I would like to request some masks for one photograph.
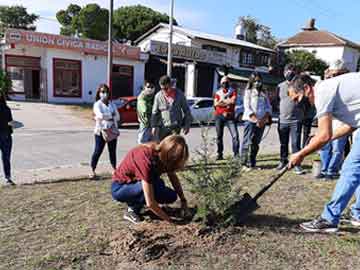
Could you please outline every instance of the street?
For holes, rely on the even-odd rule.
[[[78,166],[87,167],[94,147],[93,128],[93,122],[88,115],[77,110],[72,109],[68,106],[38,103],[20,102],[9,102],[15,120],[23,123],[24,127],[15,130],[14,135],[14,144],[12,160],[12,165],[15,178],[16,179],[25,172],[33,170],[50,170],[63,167],[74,167]],[[127,151],[136,145],[137,133],[137,126],[127,126],[120,129],[120,136],[118,140],[117,152],[119,161],[123,158]],[[275,125],[273,125],[269,133],[261,145],[261,154],[275,153],[279,150],[279,145]],[[190,148],[191,153],[201,144],[201,128],[197,126],[193,126],[187,138]],[[224,143],[226,153],[231,153],[232,142],[229,133],[225,130]],[[106,149],[101,158],[99,166],[103,165],[108,168],[108,154]],[[216,136],[215,127],[211,125],[210,130],[210,135],[213,139]],[[239,126],[240,140],[242,142],[242,134],[243,128]]]

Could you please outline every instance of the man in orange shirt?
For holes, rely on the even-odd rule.
[[[226,126],[231,134],[233,146],[233,152],[235,157],[238,157],[239,153],[239,136],[235,119],[235,107],[237,96],[236,90],[230,87],[230,81],[228,77],[224,76],[221,80],[221,87],[215,94],[214,98],[215,114],[215,118],[217,137],[217,160],[223,160],[223,148],[224,150],[223,141],[224,127]]]

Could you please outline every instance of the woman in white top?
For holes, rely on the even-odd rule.
[[[98,88],[96,94],[96,101],[93,106],[94,119],[96,123],[94,132],[95,136],[95,147],[94,152],[91,159],[91,166],[92,172],[90,176],[91,179],[95,180],[97,179],[96,172],[96,168],[100,157],[103,151],[106,144],[108,145],[108,150],[111,164],[114,170],[116,169],[116,154],[117,136],[111,136],[116,138],[113,138],[109,141],[109,137],[106,137],[107,141],[104,139],[105,131],[112,130],[115,134],[118,133],[118,122],[120,119],[120,117],[116,107],[110,100],[110,92],[108,86],[102,83]]]

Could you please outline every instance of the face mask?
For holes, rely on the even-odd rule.
[[[101,92],[100,95],[99,94],[101,100],[104,101],[108,99],[108,93],[105,93]]]
[[[255,81],[254,84],[254,88],[258,90],[260,90],[262,86],[262,82],[260,81]]]
[[[295,77],[295,72],[294,72],[290,70],[289,70],[285,72],[284,75],[285,79],[289,82]]]
[[[154,95],[155,92],[155,88],[145,87],[143,91],[145,92],[143,93],[147,96],[151,96]]]
[[[228,89],[230,87],[230,83],[228,82],[224,82],[223,84],[222,82],[222,87],[226,89]]]

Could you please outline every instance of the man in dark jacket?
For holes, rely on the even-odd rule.
[[[0,92],[0,150],[2,154],[2,161],[4,170],[5,178],[5,185],[14,185],[11,179],[11,167],[10,163],[12,146],[12,127],[11,127],[13,120],[10,108],[7,106],[5,94]]]

